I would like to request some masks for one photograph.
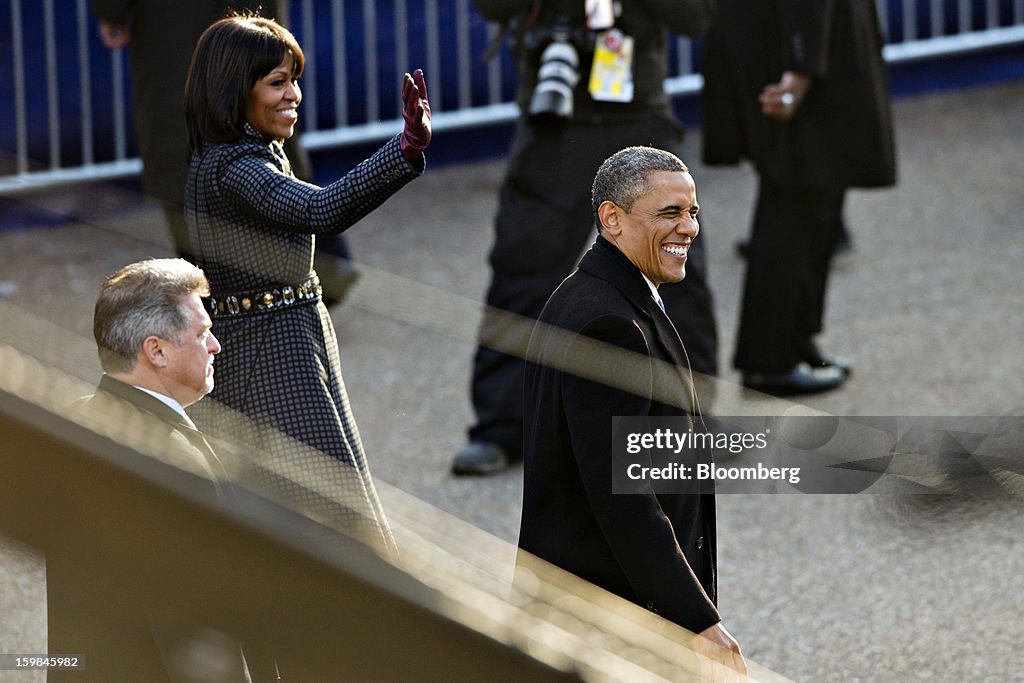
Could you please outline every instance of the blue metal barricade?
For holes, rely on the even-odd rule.
[[[304,81],[304,144],[312,151],[385,139],[401,128],[398,95],[403,71],[421,65],[429,76],[436,131],[490,125],[515,119],[514,68],[507,52],[487,65],[479,58],[496,30],[473,11],[470,0],[394,0],[389,4],[368,0],[296,0],[291,3],[290,25],[308,55]],[[10,0],[0,10],[0,86],[8,89],[0,101],[0,194],[69,182],[109,178],[137,173],[142,165],[134,156],[129,82],[122,52],[109,53],[98,40],[95,20],[89,15],[88,0]],[[1024,0],[877,0],[887,36],[886,59],[895,63],[1024,43]],[[696,46],[685,38],[673,41],[667,90],[674,95],[698,92],[703,80],[694,70]]]

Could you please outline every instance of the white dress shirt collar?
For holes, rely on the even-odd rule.
[[[156,398],[183,417],[186,423],[192,428],[196,428],[196,426],[185,412],[181,404],[174,399],[170,397],[140,386],[132,385],[136,388]]]
[[[643,273],[641,273],[644,279],[651,291],[652,297],[659,306],[663,311],[665,310],[663,302],[656,285]]]

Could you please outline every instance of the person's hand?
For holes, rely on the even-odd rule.
[[[129,43],[131,31],[129,23],[118,24],[103,20],[99,21],[99,32],[101,40],[106,47],[112,50],[117,50],[122,48]]]
[[[694,637],[692,646],[694,651],[715,663],[721,664],[725,669],[715,667],[718,671],[708,672],[707,680],[720,681],[738,681],[746,679],[748,671],[738,643],[722,624],[718,623],[704,630]]]
[[[786,122],[794,116],[802,101],[811,85],[811,80],[809,76],[790,71],[785,71],[779,82],[765,86],[759,97],[762,113],[766,116],[778,122]]]
[[[408,161],[417,160],[429,144],[431,139],[431,113],[423,71],[417,68],[412,75],[406,73],[404,77],[402,97],[403,105],[403,117],[405,126],[400,138],[400,146],[402,153]]]

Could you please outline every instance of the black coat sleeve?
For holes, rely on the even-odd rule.
[[[91,5],[93,13],[98,19],[115,23],[123,23],[129,19],[135,4],[134,0],[92,0]]]
[[[834,0],[783,0],[781,17],[783,34],[785,38],[783,60],[783,68],[803,74],[820,77],[827,73],[831,19],[834,8]]]

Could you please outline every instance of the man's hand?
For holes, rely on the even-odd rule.
[[[106,47],[112,50],[117,50],[122,48],[129,43],[131,31],[130,24],[116,24],[102,19],[99,23],[99,31],[101,40]]]
[[[402,98],[403,102],[403,117],[405,126],[400,138],[400,145],[403,155],[410,161],[417,159],[427,147],[431,139],[431,115],[424,75],[421,69],[416,69],[412,75],[406,73],[404,78]]]
[[[809,76],[786,70],[778,83],[766,85],[759,97],[762,113],[766,116],[778,122],[786,122],[793,117],[811,85],[811,80]]]
[[[725,670],[709,672],[707,680],[720,681],[737,681],[745,679],[747,675],[747,667],[738,643],[728,631],[719,623],[706,629],[695,636],[692,645],[695,652],[725,667]]]

